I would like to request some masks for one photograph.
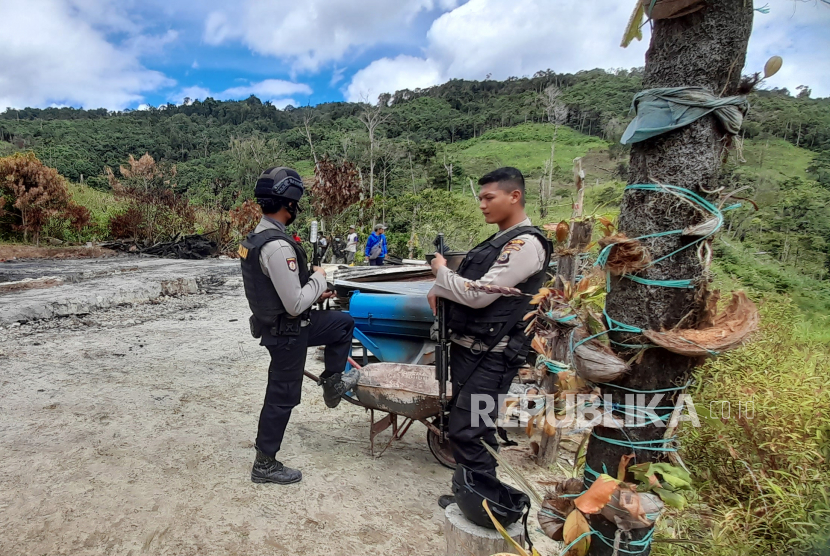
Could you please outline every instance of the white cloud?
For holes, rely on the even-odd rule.
[[[148,54],[158,54],[162,52],[165,46],[178,40],[178,32],[174,30],[169,30],[160,35],[146,35],[140,34],[132,36],[123,42],[122,48],[136,57]]]
[[[441,70],[438,64],[432,60],[402,55],[393,59],[382,58],[373,62],[368,66],[355,74],[345,91],[346,99],[352,102],[367,101],[375,103],[379,94],[405,89],[424,88],[438,84],[444,81]]]
[[[770,5],[770,13],[765,15],[756,12],[744,74],[763,70],[764,65],[769,56],[778,55],[783,57],[784,63],[779,73],[764,82],[764,87],[786,87],[793,95],[798,85],[810,85],[815,96],[830,96],[830,72],[828,68],[827,54],[830,50],[830,8],[820,3],[795,3],[779,2]]]
[[[219,100],[238,100],[247,98],[252,95],[264,100],[269,100],[276,106],[283,108],[289,104],[296,105],[296,101],[288,96],[298,94],[311,95],[312,89],[306,84],[273,79],[268,79],[262,81],[234,87],[217,92],[213,92],[206,88],[198,86],[192,86],[186,87],[168,98],[173,102],[182,103],[184,98],[204,100],[209,97]]]
[[[550,3],[533,0],[474,0],[438,18],[428,32],[428,56],[441,62],[447,76],[480,79],[490,72],[495,79],[532,74],[541,69],[549,68],[559,72],[573,72],[584,69],[642,65],[644,45],[637,42],[625,50],[618,46],[632,7],[631,3],[614,0],[573,1]]]
[[[203,100],[209,97],[216,98],[212,92],[205,88],[197,86],[190,86],[183,89],[177,93],[169,97],[169,100],[178,104],[184,104],[184,99],[197,100]]]
[[[488,75],[496,79],[533,74],[539,70],[550,68],[558,72],[574,72],[585,69],[641,66],[647,43],[634,43],[627,49],[620,48],[619,43],[631,10],[629,3],[616,0],[594,0],[590,2],[562,1],[551,3],[538,0],[471,0],[436,19],[429,28],[423,59],[406,56],[378,60],[356,73],[346,90],[347,99],[354,100],[369,84],[373,85],[374,97],[383,92],[393,92],[398,89],[422,87],[447,81],[452,78],[483,79]]]
[[[203,38],[208,44],[217,45],[230,41],[240,41],[258,54],[274,56],[291,62],[294,70],[317,70],[324,64],[342,59],[350,50],[385,43],[400,43],[404,41],[414,19],[421,13],[454,8],[459,0],[413,0],[401,1],[379,0],[308,0],[301,2],[282,0],[241,0],[230,10],[211,12],[206,19]]]
[[[294,99],[290,98],[284,98],[282,99],[273,99],[270,101],[272,105],[281,110],[285,108],[289,105],[297,107],[297,103]]]
[[[130,34],[136,32],[135,24],[117,14],[114,1],[104,0],[4,0],[0,5],[0,19],[4,27],[0,57],[0,110],[10,107],[45,106],[53,104],[120,109],[142,101],[145,93],[173,83],[161,73],[146,69],[139,60],[140,51],[157,43],[176,39],[168,34],[154,40]],[[128,34],[127,44],[119,48],[108,42],[105,35],[108,30]]]
[[[632,8],[631,3],[609,0],[545,2],[541,0],[471,0],[436,19],[428,30],[423,57],[401,56],[376,60],[355,74],[343,91],[348,100],[357,100],[371,88],[373,101],[380,93],[444,82],[452,78],[484,79],[488,74],[497,79],[528,75],[544,69],[571,73],[587,69],[643,66],[649,36],[625,49],[618,46]],[[826,52],[830,51],[830,9],[821,4],[797,4],[795,11],[788,1],[773,4],[770,15],[755,14],[755,27],[750,44],[746,72],[760,70],[769,55],[780,54],[785,58],[784,68],[766,86],[786,86],[792,91],[799,83],[813,86],[814,95],[830,95],[830,72],[826,72]]]
[[[305,84],[273,79],[268,79],[263,81],[241,86],[230,88],[221,93],[224,96],[230,98],[241,98],[249,96],[252,94],[260,98],[279,97],[286,95],[301,93],[307,95],[312,93],[311,88]]]
[[[330,87],[334,87],[338,83],[344,79],[345,68],[335,68],[332,73],[332,75],[329,84]]]

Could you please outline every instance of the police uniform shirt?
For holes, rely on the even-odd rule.
[[[499,256],[487,272],[478,281],[467,280],[445,266],[439,268],[434,285],[430,292],[438,296],[475,309],[479,309],[488,306],[502,295],[497,293],[490,293],[468,290],[466,283],[471,282],[478,285],[494,285],[508,287],[516,287],[544,268],[546,261],[546,251],[536,236],[523,234],[508,242],[503,248]],[[454,334],[450,337],[453,342],[466,347],[471,347],[475,338]],[[497,237],[518,227],[531,226],[532,222],[528,218],[518,224],[498,233]],[[507,341],[506,336],[491,351],[498,352],[503,351]]]
[[[271,280],[287,312],[292,316],[297,316],[312,306],[315,301],[327,290],[327,283],[323,273],[314,272],[305,286],[300,285],[297,255],[292,245],[285,241],[280,239],[265,243],[260,252],[260,263],[262,270]],[[285,225],[264,215],[254,231],[256,233],[269,229],[285,230]]]

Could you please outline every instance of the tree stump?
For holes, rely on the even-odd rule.
[[[498,553],[517,554],[514,548],[494,529],[484,528],[470,522],[462,513],[456,504],[450,504],[445,511],[445,536],[447,543],[447,556],[491,556]],[[516,542],[522,545],[524,541],[524,531],[521,523],[517,522],[506,528],[507,532]]]

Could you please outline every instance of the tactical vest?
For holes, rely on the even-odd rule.
[[[492,303],[480,309],[475,309],[453,302],[449,303],[450,313],[448,328],[455,334],[470,336],[480,340],[486,347],[497,337],[509,336],[508,347],[511,356],[522,352],[527,353],[529,339],[524,333],[525,323],[521,320],[510,330],[502,330],[519,308],[528,313],[532,308],[527,297],[509,296],[501,296]],[[462,277],[469,280],[478,280],[488,272],[502,252],[507,243],[521,235],[533,235],[540,241],[545,250],[545,261],[549,260],[551,249],[550,242],[538,228],[531,226],[517,228],[497,237],[492,236],[471,250],[461,264],[457,272]],[[547,263],[541,270],[516,287],[524,293],[537,293],[547,279]]]
[[[264,245],[274,240],[282,240],[291,245],[296,253],[300,285],[304,287],[310,278],[307,256],[303,248],[290,236],[286,232],[275,229],[267,229],[257,233],[250,233],[245,240],[241,242],[239,250],[244,288],[251,311],[258,322],[266,328],[278,327],[281,315],[287,314],[285,307],[276,290],[269,276],[264,273],[260,264],[260,253]]]

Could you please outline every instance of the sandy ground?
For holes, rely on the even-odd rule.
[[[435,503],[438,496],[448,491],[451,472],[435,462],[425,442],[426,429],[419,424],[377,460],[369,455],[368,412],[345,402],[333,410],[325,407],[319,387],[306,380],[302,403],[293,414],[279,459],[304,471],[302,483],[286,486],[252,484],[249,478],[257,419],[266,384],[267,354],[247,332],[248,311],[238,283],[230,281],[224,291],[109,309],[83,316],[52,319],[0,329],[0,551],[2,555],[41,555],[342,554],[429,555],[444,554],[443,513]],[[310,352],[307,369],[319,372],[322,365]]]

